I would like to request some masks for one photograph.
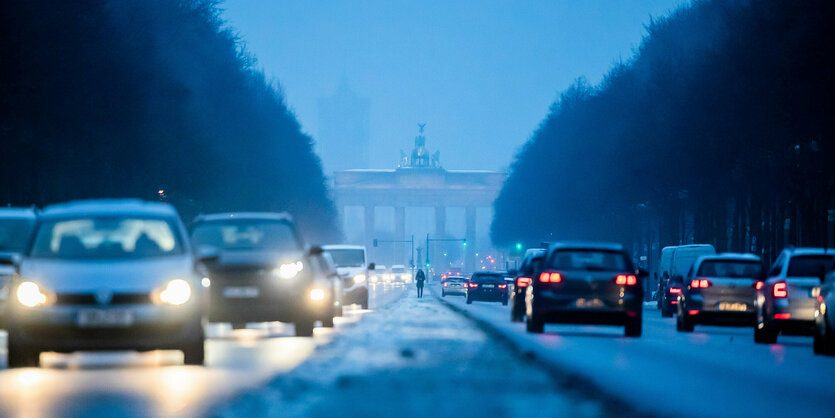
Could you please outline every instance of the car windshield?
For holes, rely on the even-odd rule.
[[[479,273],[473,275],[472,281],[478,283],[484,282],[503,281],[505,277],[499,274],[485,273]]]
[[[26,245],[34,224],[34,220],[30,219],[4,219],[0,218],[0,251],[7,252],[22,252]]]
[[[753,261],[731,260],[708,260],[703,262],[699,268],[697,275],[708,277],[743,278],[759,278],[762,272],[762,266],[759,262]]]
[[[609,271],[625,271],[627,268],[627,263],[625,257],[622,253],[616,251],[596,250],[560,250],[553,255],[550,261],[549,267],[554,269],[567,270]]]
[[[798,256],[792,257],[789,263],[787,277],[818,277],[821,273],[831,270],[833,263],[833,255],[822,255]]]
[[[403,267],[392,267],[392,273],[405,273],[406,271],[407,270]]]
[[[290,251],[302,249],[296,235],[293,226],[285,221],[256,219],[232,219],[221,221],[211,221],[198,224],[193,230],[191,235],[192,243],[196,246],[210,246],[226,251],[256,251],[260,250],[277,251]]]
[[[168,219],[115,216],[94,216],[81,218],[50,220],[43,222],[38,228],[33,246],[29,255],[34,258],[83,259],[131,259],[182,254],[182,247],[173,221]]]
[[[337,267],[363,267],[365,264],[365,252],[361,249],[330,249],[328,251],[331,255]]]

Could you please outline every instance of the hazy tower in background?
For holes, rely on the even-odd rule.
[[[359,168],[370,168],[369,150],[370,100],[358,96],[353,92],[348,84],[347,77],[343,76],[334,94],[330,97],[319,99],[318,106],[319,132],[317,140],[317,150],[323,162],[323,167],[326,174],[331,175],[334,171]]]

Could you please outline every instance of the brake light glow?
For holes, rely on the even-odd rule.
[[[543,283],[558,283],[562,281],[560,273],[556,273],[542,272],[539,278],[539,281]]]
[[[617,275],[616,278],[616,284],[619,285],[636,285],[637,283],[637,277],[634,275]]]
[[[446,282],[444,282],[443,285],[443,287],[448,287],[448,283]]]
[[[692,315],[698,315],[699,311],[700,310],[688,310],[688,315],[694,316]]]
[[[789,319],[791,318],[791,314],[789,313],[778,313],[774,315],[774,319]]]
[[[527,287],[532,281],[532,279],[528,277],[518,277],[517,280],[516,286],[521,288],[523,287]]]
[[[672,294],[681,294],[681,289],[679,288],[672,287],[669,289],[669,293]]]
[[[468,287],[473,288],[477,288],[478,286],[478,284],[476,283],[470,283],[469,282]]]
[[[773,296],[776,298],[786,298],[787,296],[787,286],[786,282],[778,282],[774,284],[773,291]]]
[[[503,289],[507,287],[507,285],[505,284],[501,284],[497,286],[499,287],[497,288]]]
[[[705,279],[693,279],[690,284],[691,288],[706,288],[712,285],[712,284],[709,280]]]
[[[755,286],[755,289],[758,290],[762,289],[764,285],[764,282],[762,281],[757,281],[754,286]]]
[[[672,304],[677,304],[677,300],[673,300],[669,302]]]

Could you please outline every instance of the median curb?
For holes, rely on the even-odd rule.
[[[644,411],[640,411],[620,398],[612,395],[589,379],[579,374],[568,371],[538,355],[535,349],[511,337],[490,322],[458,306],[447,301],[438,294],[433,286],[429,286],[429,292],[446,307],[474,322],[478,328],[508,347],[512,353],[524,361],[535,362],[555,381],[560,385],[561,389],[579,398],[591,399],[600,403],[603,410],[603,416],[654,416]]]

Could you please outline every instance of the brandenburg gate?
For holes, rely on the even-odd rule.
[[[465,212],[465,237],[468,244],[465,249],[465,271],[473,271],[475,267],[477,207],[491,207],[506,178],[506,173],[497,171],[475,170],[446,170],[439,165],[439,153],[430,156],[425,146],[424,125],[420,125],[420,133],[415,140],[415,147],[410,155],[401,152],[401,161],[395,169],[355,169],[334,172],[334,196],[341,220],[345,220],[345,208],[351,206],[363,207],[364,221],[364,244],[371,249],[374,237],[375,207],[394,207],[395,240],[406,240],[406,207],[434,207],[434,236],[441,237],[446,236],[446,209],[452,207],[463,207]],[[419,242],[421,237],[415,237]]]

